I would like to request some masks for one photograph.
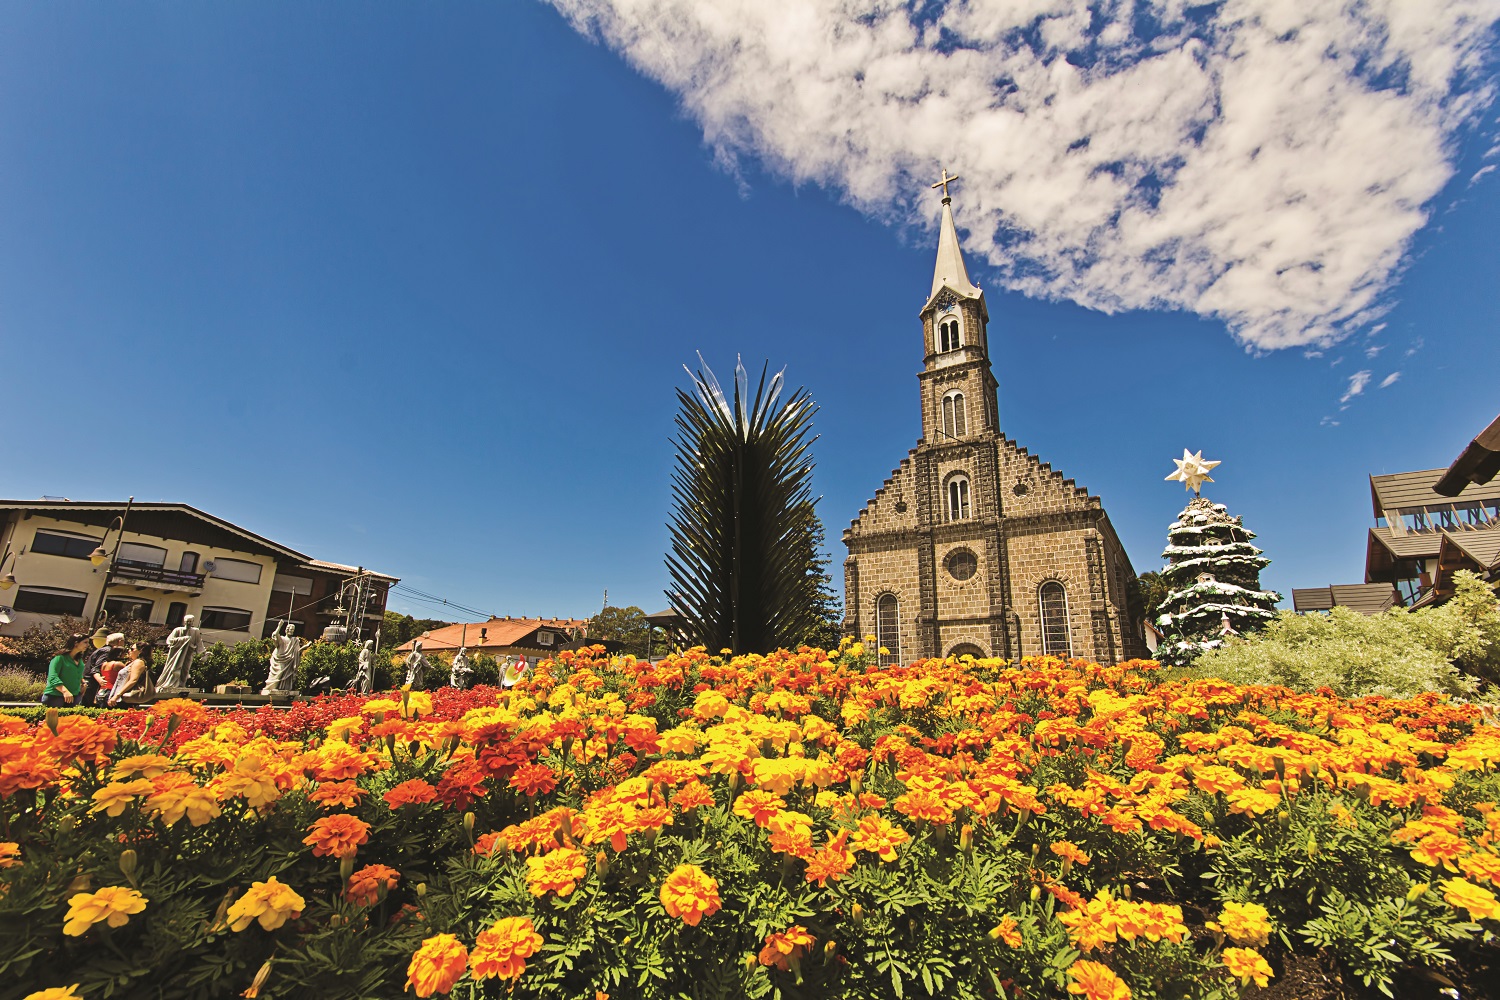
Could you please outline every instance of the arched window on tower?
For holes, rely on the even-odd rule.
[[[877,600],[877,643],[879,648],[887,651],[879,655],[879,665],[900,665],[899,599],[893,594],[886,593]]]
[[[1067,597],[1063,585],[1055,581],[1050,581],[1043,584],[1039,590],[1040,614],[1044,655],[1072,656]]]
[[[959,321],[955,318],[948,318],[941,321],[939,325],[939,346],[940,352],[947,352],[959,349],[962,346]]]
[[[942,404],[943,428],[946,436],[950,439],[965,437],[967,431],[965,396],[961,391],[953,391],[944,396]]]
[[[969,518],[971,509],[970,486],[969,481],[966,476],[961,474],[953,477],[948,483],[947,512],[949,521],[955,521]]]

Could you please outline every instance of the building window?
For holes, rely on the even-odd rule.
[[[278,572],[273,581],[272,591],[304,596],[311,596],[313,588],[313,578],[283,574]]]
[[[960,331],[960,324],[956,318],[948,318],[939,323],[939,352],[947,352],[959,349],[962,345]]]
[[[149,622],[151,612],[153,608],[153,601],[129,598],[113,597],[105,600],[104,608],[108,617],[114,620],[127,620]]]
[[[28,612],[40,614],[82,616],[88,595],[82,592],[46,587],[29,587],[23,586],[18,589],[14,603],[14,609],[19,612]]]
[[[262,568],[260,564],[247,561],[229,558],[216,558],[213,562],[212,575],[214,579],[258,584],[260,583]]]
[[[966,410],[964,393],[957,391],[953,391],[944,396],[942,403],[942,413],[944,434],[949,438],[960,438],[966,435]]]
[[[164,567],[167,554],[166,549],[156,546],[130,542],[119,544],[117,555],[117,559],[121,562],[160,568]]]
[[[179,572],[193,574],[197,573],[199,558],[199,553],[189,551],[183,553],[180,560],[179,568]]]
[[[1064,587],[1059,582],[1049,581],[1039,589],[1039,599],[1044,655],[1071,656],[1071,645],[1067,599]]]
[[[971,656],[977,659],[985,656],[983,650],[977,645],[970,643],[960,643],[952,648],[947,655],[950,657],[956,657]]]
[[[966,581],[972,578],[977,571],[977,558],[973,552],[967,549],[958,549],[949,554],[945,563],[947,571],[951,577],[960,582]]]
[[[165,624],[174,628],[182,625],[187,611],[187,604],[183,602],[171,602],[165,620]]]
[[[968,519],[970,515],[971,503],[969,482],[966,476],[956,475],[948,482],[947,512],[949,521]]]
[[[900,665],[899,600],[894,594],[884,594],[877,601],[877,646],[888,651],[884,654],[879,654],[879,665]]]
[[[65,532],[39,530],[35,533],[30,549],[34,553],[48,554],[80,559],[88,559],[100,544],[100,539],[96,537]]]
[[[214,607],[205,607],[201,613],[201,618],[198,624],[205,629],[232,631],[248,631],[251,623],[252,612],[241,609]]]

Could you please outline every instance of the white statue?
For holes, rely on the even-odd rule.
[[[406,686],[413,688],[420,688],[423,684],[427,662],[422,652],[422,640],[415,640],[412,651],[405,660],[406,672]]]
[[[185,615],[182,623],[169,634],[166,640],[168,655],[166,663],[156,683],[156,688],[160,690],[187,687],[190,668],[196,655],[204,649],[200,628],[194,626],[195,616]]]
[[[462,689],[468,687],[468,679],[472,672],[466,652],[466,647],[461,647],[453,660],[450,675],[450,687]]]
[[[367,694],[372,693],[374,650],[374,640],[365,640],[358,654],[358,667],[354,684],[355,689],[358,693]]]
[[[261,693],[265,695],[291,692],[296,689],[297,675],[302,653],[309,643],[295,636],[296,623],[284,622],[276,627],[271,636],[274,646],[270,661],[270,670],[267,682]]]

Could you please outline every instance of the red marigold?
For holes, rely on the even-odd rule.
[[[333,856],[341,859],[354,856],[359,846],[368,841],[369,824],[350,814],[342,813],[319,818],[311,825],[309,835],[303,839],[303,843],[313,847],[314,856]]]
[[[324,782],[308,795],[310,800],[326,808],[334,807],[351,808],[357,807],[364,796],[368,794],[366,790],[361,788],[353,781]]]
[[[557,787],[557,777],[550,767],[542,764],[527,764],[517,769],[508,782],[511,787],[522,792],[529,797],[549,793]]]
[[[393,810],[408,805],[430,803],[437,797],[437,790],[429,783],[420,779],[411,779],[395,786],[385,793],[383,797],[389,808]]]

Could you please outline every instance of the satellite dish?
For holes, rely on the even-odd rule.
[[[0,625],[13,623],[14,608],[8,607],[0,607]]]

